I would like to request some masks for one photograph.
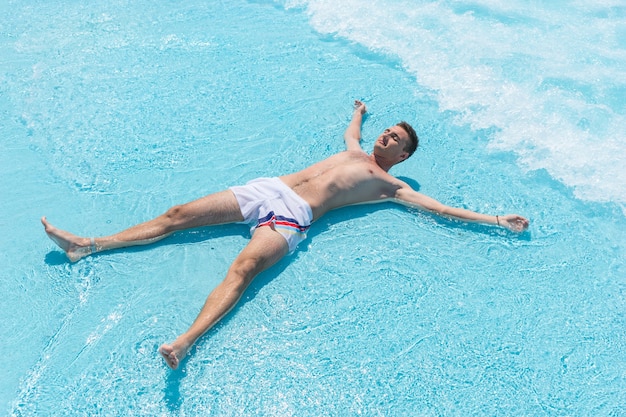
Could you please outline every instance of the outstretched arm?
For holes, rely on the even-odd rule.
[[[529,220],[517,214],[499,215],[487,215],[460,208],[456,208],[447,206],[434,199],[413,190],[407,184],[405,186],[397,190],[394,201],[407,206],[419,208],[442,216],[457,219],[468,222],[473,222],[500,226],[516,232],[521,232],[527,229],[529,225]]]
[[[355,100],[354,105],[354,109],[351,121],[349,125],[344,133],[344,138],[346,145],[347,150],[362,150],[360,145],[361,135],[361,127],[363,115],[368,111],[365,104],[358,100]]]

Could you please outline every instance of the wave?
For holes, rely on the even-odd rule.
[[[441,110],[454,112],[457,122],[476,130],[491,129],[495,132],[489,146],[494,149],[516,152],[521,165],[528,170],[545,169],[556,179],[571,187],[578,198],[591,201],[617,203],[624,209],[626,202],[626,100],[626,8],[617,1],[604,0],[590,4],[580,1],[560,1],[547,4],[520,0],[514,1],[483,0],[470,2],[456,1],[382,0],[365,2],[358,0],[276,0],[285,9],[301,10],[308,15],[313,28],[323,34],[330,34],[360,44],[373,51],[397,57],[423,88],[432,93]]]

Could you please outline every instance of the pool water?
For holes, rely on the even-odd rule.
[[[391,415],[626,416],[626,250],[625,127],[626,9],[615,4],[563,2],[540,5],[531,2],[389,1],[356,2],[235,0],[228,2],[6,2],[0,6],[0,118],[3,128],[0,156],[2,299],[5,371],[0,389],[0,414],[19,416],[44,415]],[[344,149],[342,138],[355,97],[370,107],[363,126],[364,148],[369,149],[380,130],[403,119],[413,124],[422,140],[416,155],[390,171],[421,191],[447,204],[487,213],[520,213],[532,219],[529,231],[520,235],[489,227],[455,222],[391,204],[350,207],[331,212],[314,224],[298,251],[258,277],[231,314],[199,341],[179,370],[169,371],[156,349],[186,329],[249,237],[247,226],[229,225],[180,233],[151,247],[112,251],[71,264],[45,235],[38,219],[45,214],[53,224],[82,235],[106,235],[156,216],[171,206],[256,178],[295,171]]]

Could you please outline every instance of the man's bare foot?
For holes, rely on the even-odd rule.
[[[176,370],[183,359],[186,355],[188,349],[177,349],[172,345],[167,344],[163,344],[159,349],[159,353],[163,356],[164,360],[171,369]]]
[[[66,254],[70,261],[75,262],[88,255],[92,254],[92,245],[90,239],[77,236],[69,232],[64,231],[55,227],[49,223],[45,217],[42,217],[41,221],[45,228],[45,231],[50,239],[56,243]]]

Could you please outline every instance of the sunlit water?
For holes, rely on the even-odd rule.
[[[10,2],[0,5],[0,118],[3,128],[0,157],[2,293],[4,374],[0,390],[0,413],[11,415],[463,415],[626,415],[626,319],[625,217],[626,8],[617,2],[436,2],[407,1],[314,1],[173,3],[73,2],[63,4]],[[343,149],[342,137],[355,97],[367,101],[370,111],[363,127],[365,149],[383,128],[402,119],[413,123],[422,141],[414,157],[391,170],[421,191],[448,204],[488,213],[518,212],[531,218],[530,232],[518,235],[487,227],[457,223],[389,204],[340,209],[317,222],[298,251],[255,280],[238,308],[198,343],[179,371],[169,372],[155,350],[185,330],[248,238],[247,226],[236,225],[183,232],[153,247],[111,252],[70,265],[43,232],[37,219],[44,214],[58,226],[86,235],[108,234],[157,215],[169,207],[256,177],[292,172]]]

